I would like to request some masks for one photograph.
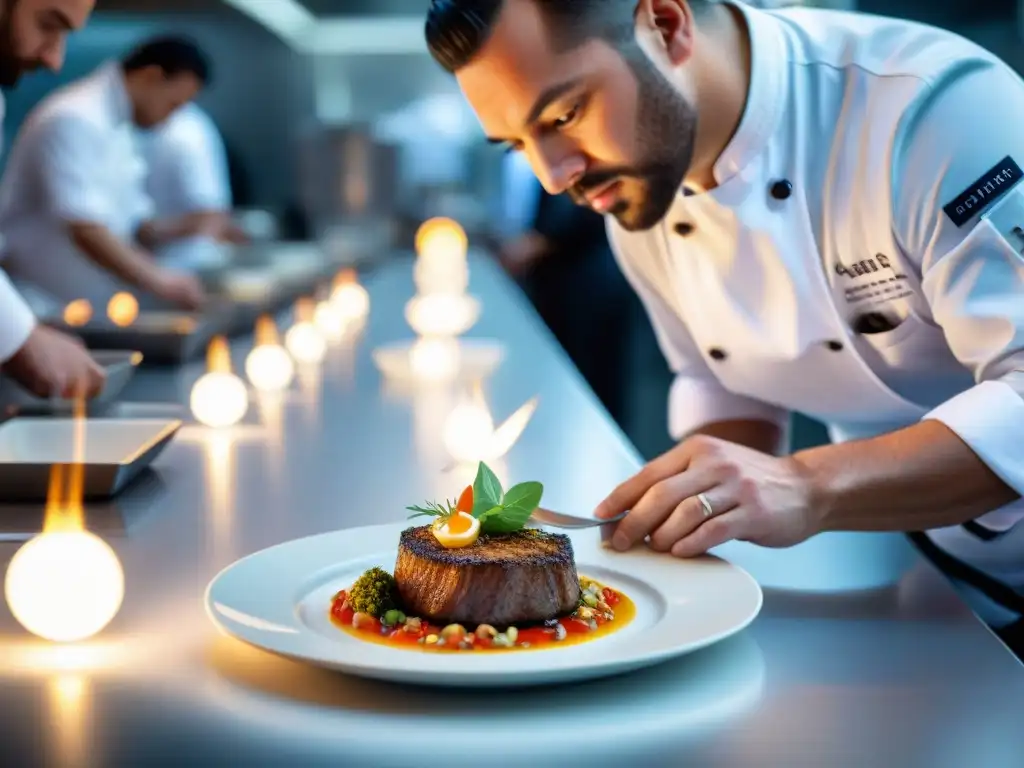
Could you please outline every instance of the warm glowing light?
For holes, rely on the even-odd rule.
[[[285,346],[294,359],[300,363],[311,364],[320,362],[326,354],[326,342],[322,334],[312,322],[299,322],[288,330],[285,339]]]
[[[332,292],[331,303],[341,314],[347,320],[358,320],[363,318],[369,313],[370,303],[370,298],[366,289],[358,283],[352,283],[341,287]]]
[[[280,344],[277,329],[273,319],[268,316],[261,316],[257,321],[255,331],[256,345],[246,358],[245,369],[248,379],[258,390],[266,392],[277,392],[289,387],[294,377],[294,363],[286,349]]]
[[[329,301],[323,301],[318,304],[314,316],[314,325],[325,340],[334,342],[339,341],[344,337],[347,326],[345,318],[341,312]]]
[[[231,373],[232,369],[230,350],[227,340],[224,336],[218,335],[213,338],[210,343],[207,350],[207,370],[210,372]]]
[[[518,440],[533,416],[538,404],[536,396],[522,406],[500,425],[496,429],[486,452],[486,457],[492,460],[505,456]]]
[[[452,458],[459,462],[493,461],[504,457],[518,440],[536,410],[538,399],[533,398],[522,406],[503,423],[495,429],[493,418],[484,398],[482,389],[478,383],[474,386],[472,397],[456,406],[446,420],[442,435],[444,444]]]
[[[242,420],[248,409],[248,394],[244,384],[234,373],[210,372],[202,376],[193,386],[190,397],[190,406],[193,414],[199,422],[213,428],[221,428],[235,425]]]
[[[422,256],[437,253],[452,253],[460,258],[464,258],[468,249],[468,238],[463,228],[454,220],[443,217],[438,217],[427,220],[419,227],[415,239],[415,248],[418,255]]]
[[[116,554],[102,539],[86,531],[46,532],[26,543],[10,561],[5,582],[5,595],[13,616],[30,632],[51,641],[70,642],[86,639],[101,631],[118,612],[124,595],[124,574]]]
[[[129,293],[119,292],[112,297],[108,303],[107,310],[107,315],[111,322],[120,327],[126,327],[134,323],[138,316],[139,312],[139,307],[138,302],[134,296]]]
[[[414,280],[419,295],[444,294],[462,294],[468,286],[468,275],[467,256],[468,242],[464,229],[451,219],[437,218],[425,222],[420,228],[416,237],[416,249],[418,256],[414,269]]]
[[[357,274],[355,268],[347,267],[339,271],[335,276],[332,282],[332,293],[347,285],[357,282]]]
[[[248,410],[249,404],[248,392],[242,380],[232,372],[230,353],[226,338],[217,335],[211,342],[207,351],[207,363],[208,371],[193,386],[190,396],[190,407],[195,418],[201,423],[214,428],[233,426],[242,420]]]
[[[287,388],[291,383],[294,377],[294,362],[286,349],[279,345],[262,345],[254,348],[247,357],[245,364],[246,376],[256,389],[265,392],[278,392]]]
[[[316,301],[311,298],[307,297],[302,297],[296,301],[294,312],[294,319],[296,324],[301,323],[312,323],[315,318]]]
[[[42,638],[57,642],[71,642],[85,639],[99,633],[118,612],[124,596],[124,576],[118,556],[102,539],[84,530],[83,500],[84,496],[85,399],[79,396],[74,402],[73,462],[54,465],[51,472],[42,534],[34,538],[17,551],[9,564],[5,580],[5,598],[14,617],[28,631]]]
[[[85,325],[92,319],[93,313],[93,309],[91,303],[85,299],[79,299],[71,302],[66,306],[63,315],[64,322],[68,325],[74,327],[80,327]]]
[[[480,314],[479,302],[472,297],[464,295],[440,294],[415,297],[407,303],[405,313],[407,321],[416,333],[422,336],[459,336],[474,326]]]
[[[256,346],[271,345],[280,345],[279,334],[274,320],[268,315],[262,315],[257,320],[254,331],[255,340]]]
[[[446,421],[442,435],[443,443],[450,454],[456,461],[465,462],[477,461],[486,450],[494,435],[494,425],[489,409],[476,402],[467,402],[457,405]]]
[[[424,256],[419,258],[414,267],[413,275],[417,293],[421,295],[446,294],[464,294],[468,288],[469,278],[468,264],[464,259],[450,258],[442,254],[432,256]]]
[[[417,340],[410,350],[410,356],[409,363],[412,374],[416,379],[427,381],[445,381],[452,378],[457,374],[460,363],[460,350],[457,341],[447,338],[437,338],[427,337]]]

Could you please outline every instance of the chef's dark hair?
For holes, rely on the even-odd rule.
[[[121,63],[126,73],[157,65],[169,78],[182,74],[193,74],[203,85],[209,85],[212,78],[211,68],[208,59],[198,45],[188,38],[175,36],[164,36],[145,41],[126,56]]]
[[[431,0],[425,26],[426,42],[433,58],[450,73],[455,73],[470,63],[486,43],[507,0]],[[569,50],[592,38],[603,39],[616,47],[628,46],[634,42],[634,13],[638,0],[531,0],[539,6],[551,26],[553,43],[561,50]],[[689,0],[690,6],[696,11],[712,4],[715,0]]]

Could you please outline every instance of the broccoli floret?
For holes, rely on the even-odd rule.
[[[398,607],[397,591],[394,578],[391,574],[379,567],[373,567],[361,575],[352,586],[348,594],[348,600],[353,610],[357,612],[366,613],[380,619],[386,612]]]

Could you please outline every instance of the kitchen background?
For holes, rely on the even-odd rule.
[[[98,0],[96,13],[86,29],[71,38],[63,73],[32,76],[8,94],[3,144],[8,147],[28,111],[52,89],[83,76],[153,33],[176,32],[192,36],[211,57],[215,81],[199,101],[217,123],[228,148],[237,207],[273,212],[287,238],[325,238],[339,227],[357,228],[384,219],[397,225],[387,231],[405,246],[417,221],[440,212],[457,216],[481,242],[499,248],[530,222],[530,214],[506,205],[509,186],[503,155],[481,144],[477,127],[450,78],[431,61],[422,43],[422,17],[429,0]],[[617,361],[597,357],[607,341],[578,336],[578,325],[545,311],[545,295],[576,273],[546,275],[517,276],[547,322],[607,403],[613,416],[644,455],[651,457],[671,446],[665,427],[665,401],[670,378],[641,310],[614,269],[608,269],[608,255],[598,249],[586,257],[603,267],[574,266],[598,295],[613,295],[622,320],[601,333],[617,339]],[[969,2],[931,2],[924,0],[822,0],[798,4],[854,9],[919,20],[956,31],[990,48],[1020,71],[1024,64],[1021,4],[1015,0],[973,0]],[[800,419],[794,429],[794,441],[804,445],[824,439],[819,425]],[[359,177],[362,195],[345,191],[352,178]],[[618,382],[609,383],[609,369],[625,371]],[[586,302],[571,311],[586,318]]]

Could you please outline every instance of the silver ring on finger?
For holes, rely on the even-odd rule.
[[[696,497],[702,507],[704,519],[710,519],[716,514],[714,509],[707,497],[704,493],[698,493]]]

